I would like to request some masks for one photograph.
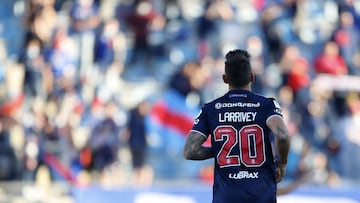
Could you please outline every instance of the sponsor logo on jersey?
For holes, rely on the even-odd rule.
[[[273,100],[274,106],[277,108],[281,109],[281,107],[279,103],[275,100]]]
[[[252,172],[244,171],[240,171],[237,173],[230,173],[228,177],[231,179],[255,179],[259,178],[258,176],[258,172]]]
[[[215,104],[215,108],[218,109],[224,108],[239,107],[260,107],[260,103],[259,102],[255,103],[238,102],[232,103],[221,103],[219,102]]]
[[[274,111],[276,112],[274,113],[282,114],[282,112],[280,104],[275,100],[273,100],[274,105],[275,107]]]
[[[195,118],[196,118],[194,121],[194,123],[195,125],[199,123],[200,119],[199,118],[202,112],[202,110],[200,110],[200,111]]]
[[[218,121],[221,122],[251,122],[255,121],[256,116],[257,112],[225,112],[223,113],[219,113],[218,116]]]

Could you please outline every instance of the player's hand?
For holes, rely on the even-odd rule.
[[[276,183],[278,183],[282,180],[286,173],[286,164],[281,162],[278,160],[276,160],[275,163],[276,167],[275,176]]]

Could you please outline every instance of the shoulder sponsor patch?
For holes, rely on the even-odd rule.
[[[274,105],[275,107],[274,111],[279,114],[283,113],[282,112],[280,104],[275,100],[273,100]]]
[[[281,107],[279,103],[275,100],[273,100],[274,106],[277,108],[281,109]]]

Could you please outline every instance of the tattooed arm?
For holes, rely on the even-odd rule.
[[[202,145],[207,139],[205,136],[199,133],[191,130],[186,140],[183,150],[183,154],[186,160],[202,160],[210,158],[214,157],[211,148],[209,147],[202,146]]]
[[[279,159],[275,161],[276,167],[276,182],[280,182],[283,177],[285,176],[286,170],[287,159],[289,151],[290,145],[290,140],[288,131],[282,117],[280,116],[271,116],[267,121],[266,123],[273,133],[275,137],[275,145],[277,149],[279,157]]]

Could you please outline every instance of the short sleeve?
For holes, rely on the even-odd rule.
[[[282,110],[280,104],[276,101],[277,100],[273,98],[269,98],[269,105],[268,105],[269,107],[267,113],[267,118],[268,118],[274,115],[278,115],[282,117],[283,116],[282,114]]]

